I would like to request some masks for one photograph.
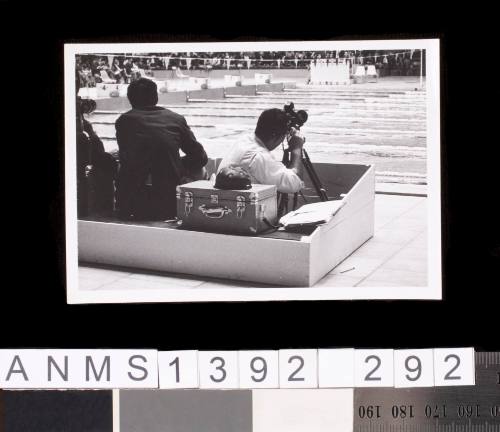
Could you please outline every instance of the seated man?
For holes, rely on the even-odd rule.
[[[83,100],[78,94],[81,84],[80,77],[78,71],[75,77],[76,101],[76,155],[77,177],[77,218],[99,215],[109,215],[113,214],[114,198],[114,182],[117,170],[117,164],[112,155],[106,152],[102,142],[95,132],[90,122],[85,119],[84,114],[93,111],[91,101]]]
[[[132,109],[119,117],[116,122],[116,134],[119,151],[120,168],[117,181],[116,202],[119,217],[126,219],[136,219],[159,220],[170,219],[176,216],[176,188],[185,176],[192,177],[196,171],[199,177],[203,177],[203,168],[208,160],[205,150],[197,140],[187,124],[184,117],[167,109],[157,106],[158,99],[157,86],[152,80],[141,78],[129,84],[127,93]],[[181,158],[179,150],[187,155]]]
[[[288,144],[290,152],[290,164],[288,168],[272,156],[271,151],[280,145],[288,134],[287,117],[283,110],[277,109],[270,109],[262,112],[258,120],[254,135],[250,136],[245,140],[234,145],[223,159],[219,167],[219,171],[223,168],[229,166],[238,166],[247,171],[251,178],[252,183],[272,185],[276,185],[279,192],[286,193],[294,193],[301,190],[303,183],[299,175],[301,164],[302,149],[304,141],[297,130],[293,129]]]

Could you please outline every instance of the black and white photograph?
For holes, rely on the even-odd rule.
[[[494,17],[484,6],[476,17],[471,7],[440,15],[435,9],[351,5],[344,11],[336,5],[279,4],[275,15],[272,6],[192,4],[185,15],[174,5],[105,8],[79,4],[71,11],[17,3],[6,28],[2,101],[4,166],[4,286],[2,292],[0,363],[0,431],[203,432],[355,432],[433,429],[500,432],[500,353],[498,333],[499,238],[497,116],[500,97],[496,83]]]
[[[75,303],[178,302],[379,299],[441,299],[440,53],[438,39],[366,40],[365,41],[78,44],[65,44],[65,162],[67,302]]]

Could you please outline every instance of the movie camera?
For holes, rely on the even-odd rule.
[[[294,104],[292,101],[287,104],[285,104],[283,110],[287,116],[288,122],[288,129],[290,130],[291,128],[300,129],[303,125],[308,119],[308,115],[306,111],[302,110],[295,111]]]

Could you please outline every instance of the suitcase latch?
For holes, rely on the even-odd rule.
[[[188,216],[191,212],[193,205],[193,201],[194,201],[192,192],[185,192],[184,196],[185,206],[185,215]]]
[[[218,204],[218,195],[214,194],[212,195],[210,195],[211,203],[212,204]]]
[[[237,218],[242,218],[245,211],[246,206],[245,201],[245,197],[243,196],[237,196],[236,199],[236,214]]]

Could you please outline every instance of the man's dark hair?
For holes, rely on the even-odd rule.
[[[127,96],[129,101],[133,108],[139,108],[151,106],[155,106],[158,102],[158,96],[157,87],[156,83],[151,80],[144,78],[140,78],[131,83],[128,87],[127,92]]]
[[[288,130],[287,125],[287,116],[283,110],[274,108],[262,112],[258,120],[256,128],[255,133],[261,140],[266,141],[286,134]]]

